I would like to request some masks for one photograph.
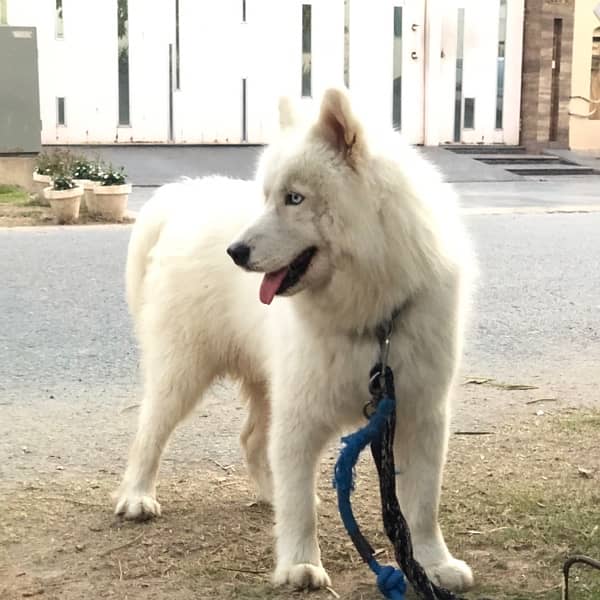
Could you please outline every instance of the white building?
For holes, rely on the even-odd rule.
[[[327,85],[348,83],[354,94],[377,115],[386,115],[413,143],[435,144],[450,142],[518,143],[522,52],[523,0],[262,0],[0,0],[0,14],[8,24],[37,27],[43,143],[121,143],[140,142],[213,143],[268,142],[277,126],[277,99],[281,94],[318,96]]]

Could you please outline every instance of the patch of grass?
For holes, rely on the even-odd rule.
[[[574,432],[587,431],[595,429],[597,434],[600,436],[600,415],[590,414],[580,414],[576,413],[564,416],[561,420],[561,427]]]
[[[557,600],[561,599],[562,565],[567,557],[576,554],[586,554],[597,558],[600,553],[600,492],[597,481],[600,476],[600,456],[597,443],[600,426],[600,414],[576,411],[550,417],[534,418],[514,432],[499,432],[491,439],[453,439],[446,479],[442,516],[450,546],[475,566],[478,586],[468,598],[484,595],[507,600]],[[591,569],[575,567],[571,571],[572,597],[577,600],[595,600],[600,598],[600,572]],[[465,482],[460,472],[463,468],[471,473]],[[452,484],[461,481],[460,487]]]
[[[17,206],[23,206],[30,203],[30,198],[28,193],[20,187],[10,185],[0,184],[0,204],[9,204]]]

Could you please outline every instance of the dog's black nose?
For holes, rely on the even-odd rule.
[[[227,248],[227,252],[230,256],[236,265],[241,266],[246,266],[248,262],[250,255],[250,247],[243,243],[238,242],[231,245]]]

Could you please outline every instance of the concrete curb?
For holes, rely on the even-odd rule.
[[[515,214],[529,214],[582,213],[593,213],[600,212],[600,205],[589,204],[591,205],[569,205],[547,206],[526,206],[504,207],[485,207],[463,208],[461,212],[465,215],[492,215]]]

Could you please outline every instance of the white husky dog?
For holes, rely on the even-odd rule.
[[[161,514],[155,487],[161,453],[176,424],[189,413],[215,378],[227,374],[239,380],[250,411],[241,435],[250,474],[261,496],[274,504],[276,547],[275,583],[314,588],[329,585],[330,579],[322,565],[317,536],[316,483],[320,453],[343,430],[364,423],[363,408],[369,399],[368,378],[379,349],[374,329],[403,306],[394,324],[389,362],[395,373],[398,407],[395,449],[398,496],[412,533],[416,556],[435,583],[460,591],[472,585],[471,569],[449,553],[438,524],[438,505],[449,430],[449,395],[461,350],[465,306],[469,290],[471,254],[452,192],[442,184],[437,172],[391,131],[372,135],[357,117],[345,91],[330,89],[324,94],[318,117],[308,125],[297,125],[285,102],[281,106],[282,138],[264,151],[255,183],[218,178],[185,181],[163,187],[141,212],[130,239],[127,267],[127,295],[141,347],[145,389],[138,430],[117,500],[115,512],[129,519],[142,519]]]

